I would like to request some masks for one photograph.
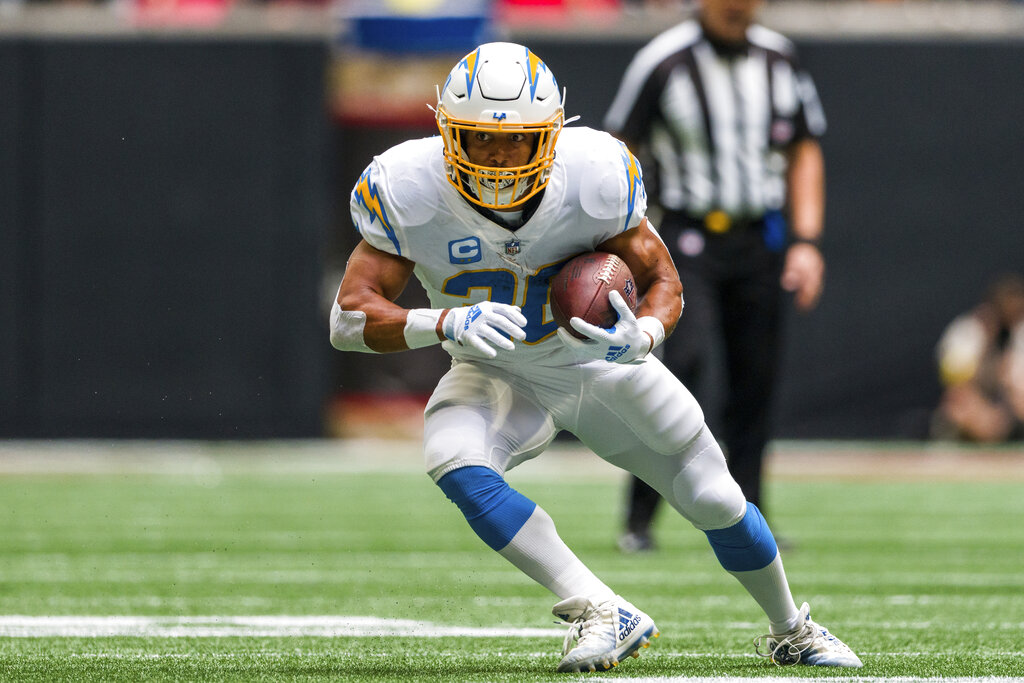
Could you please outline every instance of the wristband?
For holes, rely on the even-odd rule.
[[[408,311],[406,323],[404,330],[404,338],[409,349],[419,348],[440,343],[436,329],[443,309],[412,309]]]
[[[651,346],[647,353],[649,353],[665,339],[665,329],[663,323],[657,318],[653,316],[642,316],[636,320],[641,330],[650,336],[651,340]]]
[[[821,236],[810,238],[794,236],[790,240],[790,245],[799,244],[809,244],[816,247],[820,249]]]

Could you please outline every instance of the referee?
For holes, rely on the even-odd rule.
[[[696,16],[660,34],[638,52],[630,64],[605,119],[605,128],[625,141],[646,160],[647,181],[654,203],[663,211],[660,232],[674,258],[685,289],[685,310],[675,331],[664,345],[664,362],[692,390],[700,392],[714,344],[722,348],[726,372],[721,425],[708,418],[728,454],[731,471],[749,501],[761,507],[762,457],[771,432],[770,415],[781,345],[784,291],[793,293],[795,306],[804,312],[816,306],[823,285],[824,263],[819,247],[824,223],[824,160],[818,140],[827,126],[813,81],[797,62],[793,44],[785,37],[753,22],[762,0],[702,0]],[[639,479],[632,479],[625,533],[618,544],[625,552],[652,549],[650,526],[660,497]]]

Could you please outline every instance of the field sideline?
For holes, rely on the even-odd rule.
[[[539,681],[584,679],[554,674],[563,632],[549,612],[555,600],[478,542],[457,511],[420,471],[417,442],[350,440],[258,443],[134,442],[0,442],[0,680],[238,680]],[[556,443],[552,451],[508,474],[511,483],[551,512],[563,536],[601,577],[656,618],[663,635],[642,656],[598,677],[628,680],[1023,680],[1024,672],[1024,523],[1024,452],[1019,448],[964,448],[947,445],[779,442],[769,461],[769,500],[777,533],[795,545],[785,558],[797,601],[809,600],[815,616],[857,650],[866,666],[857,672],[776,668],[754,656],[750,641],[766,629],[755,605],[716,564],[703,536],[668,513],[658,519],[659,552],[638,558],[614,550],[625,475],[569,443]]]

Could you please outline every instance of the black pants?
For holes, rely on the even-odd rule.
[[[772,403],[781,348],[783,296],[779,283],[785,250],[770,248],[762,235],[762,223],[738,226],[722,235],[705,232],[698,223],[669,213],[659,229],[678,268],[684,289],[684,311],[674,332],[664,343],[662,360],[691,391],[704,408],[706,420],[726,451],[730,470],[748,500],[761,508],[761,484],[763,453],[770,437]],[[626,529],[640,533],[647,533],[660,499],[656,492],[639,479],[632,479]],[[718,357],[724,366],[716,373],[712,363]]]

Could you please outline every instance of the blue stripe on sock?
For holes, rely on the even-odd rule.
[[[756,506],[748,502],[747,511],[742,520],[732,527],[705,532],[712,547],[721,565],[728,571],[750,571],[764,568],[773,561],[777,553],[777,544],[762,514]]]
[[[437,484],[449,499],[458,506],[477,535],[494,550],[500,550],[506,546],[527,521],[537,504],[509,487],[502,477],[487,467],[472,466],[454,470],[443,476]]]

